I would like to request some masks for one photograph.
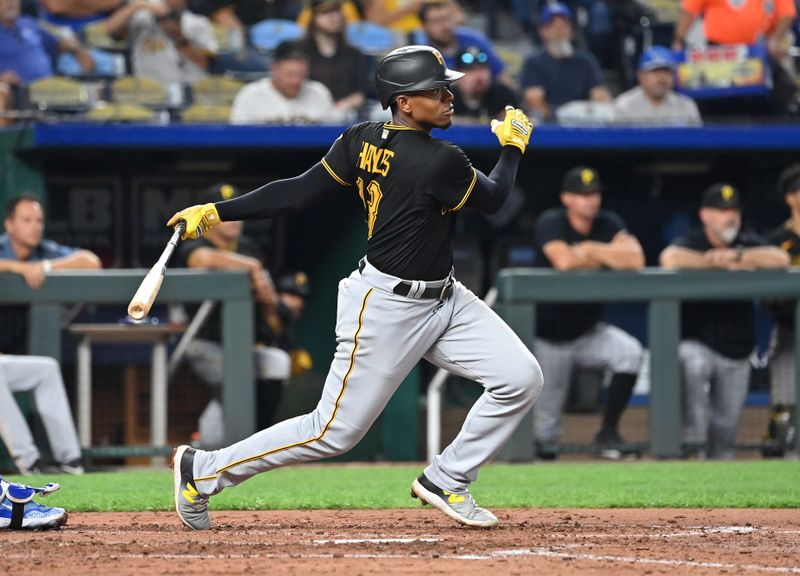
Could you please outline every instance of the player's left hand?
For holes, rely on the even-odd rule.
[[[495,120],[491,120],[491,128],[502,146],[515,146],[524,154],[533,129],[533,125],[523,111],[512,106],[506,106],[506,113],[503,121]]]
[[[167,227],[174,227],[183,219],[186,223],[186,228],[185,233],[180,237],[184,240],[188,238],[195,239],[203,235],[206,231],[220,222],[219,215],[215,206],[212,202],[204,205],[194,205],[184,209],[173,215],[167,223]]]

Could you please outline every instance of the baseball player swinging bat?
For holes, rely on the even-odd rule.
[[[175,226],[173,234],[155,265],[150,270],[145,277],[128,305],[128,315],[135,320],[141,320],[146,317],[150,310],[160,289],[165,273],[167,264],[186,228],[186,221],[181,221]]]

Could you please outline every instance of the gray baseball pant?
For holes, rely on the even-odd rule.
[[[543,371],[546,385],[534,407],[534,438],[537,443],[552,445],[558,445],[562,436],[563,412],[573,371],[577,367],[604,369],[612,373],[637,374],[641,364],[643,353],[642,346],[636,338],[617,327],[603,323],[599,323],[575,340],[558,342],[537,338],[534,349]]]
[[[778,325],[773,332],[774,346],[770,363],[771,389],[771,405],[796,406],[795,357],[795,336],[793,328]]]
[[[187,347],[187,358],[194,372],[208,385],[220,391],[224,384],[223,367],[223,351],[221,343],[203,339],[196,339]],[[255,374],[258,379],[288,381],[291,375],[291,356],[281,348],[256,345],[253,354]],[[198,428],[201,445],[215,447],[222,445],[225,437],[225,426],[222,406],[218,398],[212,398],[198,419]]]
[[[14,392],[31,392],[35,406],[44,427],[55,460],[64,463],[81,458],[81,451],[76,430],[58,362],[50,357],[32,356],[0,355],[0,436],[19,469],[26,470],[40,458],[40,453],[34,442],[30,429],[13,396]]]
[[[469,412],[458,436],[424,471],[430,480],[447,491],[460,492],[476,479],[480,466],[493,458],[511,436],[542,390],[542,374],[536,359],[514,333],[487,305],[456,280],[450,297],[445,300],[404,297],[392,292],[401,279],[382,273],[366,262],[362,272],[356,271],[339,283],[336,331],[337,348],[316,410],[277,424],[231,446],[215,451],[198,451],[194,458],[194,478],[199,492],[210,496],[257,474],[291,464],[312,461],[344,453],[358,443],[376,419],[402,381],[421,358],[482,384],[486,390]],[[421,294],[428,283],[415,281],[413,293]]]
[[[683,439],[686,443],[708,445],[710,458],[731,459],[735,456],[733,451],[740,415],[746,399],[749,384],[750,366],[749,358],[731,359],[720,354],[697,340],[685,340],[680,343],[679,351],[683,380]]]

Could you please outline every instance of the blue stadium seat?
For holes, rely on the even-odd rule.
[[[366,21],[359,21],[348,24],[347,29],[347,39],[351,44],[367,54],[382,54],[390,51],[399,45],[399,40],[396,34],[391,30],[382,26]]]
[[[282,19],[267,19],[252,25],[249,30],[250,40],[253,45],[258,48],[265,51],[272,51],[281,43],[285,41],[299,39],[304,33],[304,29],[293,21]]]
[[[74,55],[65,53],[59,55],[56,66],[58,74],[67,76],[78,77],[82,76],[105,77],[113,78],[125,74],[125,60],[123,55],[119,54],[114,54],[98,49],[88,49],[95,63],[95,68],[93,72],[89,73],[84,73],[78,61]]]

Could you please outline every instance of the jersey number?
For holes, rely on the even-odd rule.
[[[382,191],[378,182],[374,180],[369,181],[365,188],[363,179],[359,176],[356,181],[360,198],[367,212],[368,234],[368,239],[370,239],[373,233],[373,229],[376,221],[380,202],[383,195]]]

